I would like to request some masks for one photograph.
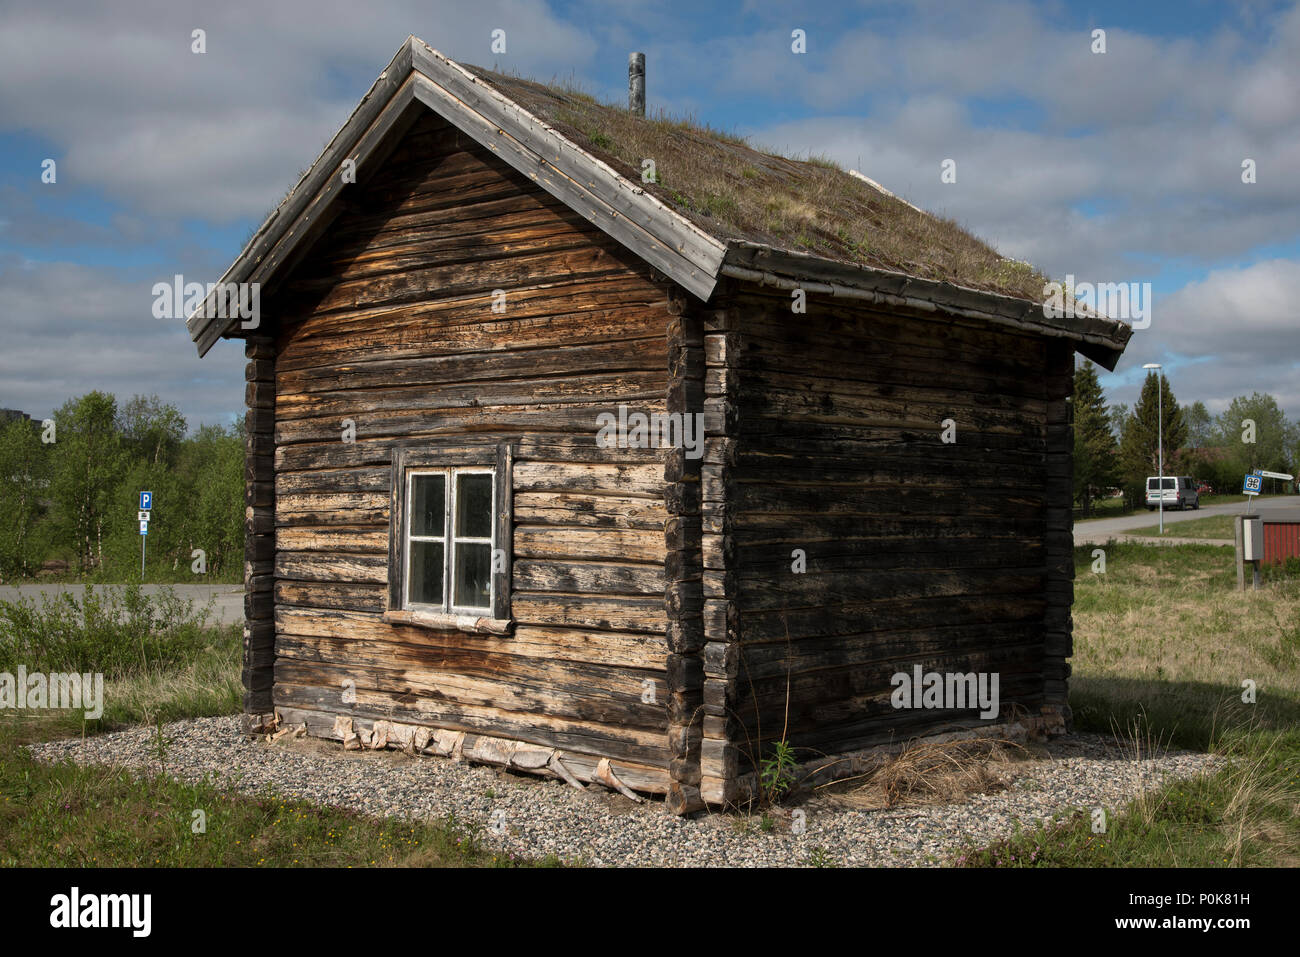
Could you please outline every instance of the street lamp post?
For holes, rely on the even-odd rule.
[[[1159,534],[1163,536],[1163,500],[1164,496],[1163,477],[1163,425],[1162,402],[1163,394],[1162,365],[1157,363],[1147,363],[1142,368],[1149,370],[1161,370],[1158,374],[1158,449],[1159,475],[1158,484],[1159,496],[1158,500],[1159,508]]]

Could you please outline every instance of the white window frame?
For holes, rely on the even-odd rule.
[[[431,611],[452,614],[480,615],[491,614],[496,605],[496,576],[492,567],[497,547],[494,537],[497,526],[492,510],[497,496],[497,476],[495,468],[480,466],[436,468],[417,468],[408,470],[405,491],[405,517],[402,546],[404,550],[402,594],[403,607],[416,611]],[[492,535],[488,537],[462,536],[455,535],[456,525],[457,476],[469,474],[489,475],[491,481],[488,518]],[[481,606],[463,606],[454,604],[457,544],[486,544],[489,548],[489,593],[486,604]],[[440,606],[411,600],[411,541],[439,541],[443,543],[443,602]],[[411,519],[415,478],[430,475],[442,475],[445,483],[443,536],[413,535]]]

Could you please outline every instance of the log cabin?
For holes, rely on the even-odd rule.
[[[215,288],[257,283],[259,310],[250,317],[224,312],[212,289],[187,322],[201,357],[221,338],[243,338],[247,362],[245,728],[251,733],[292,727],[354,747],[401,747],[664,798],[679,814],[752,798],[776,743],[786,742],[809,781],[847,773],[872,754],[917,736],[1019,726],[1056,731],[1068,727],[1072,584],[1070,401],[1075,352],[1113,370],[1132,328],[1095,314],[1048,315],[1041,274],[830,162],[770,155],[718,130],[603,105],[578,91],[461,65],[411,36],[325,150],[267,219]],[[991,716],[973,701],[900,708],[895,677],[920,673],[996,677],[1000,696]]]

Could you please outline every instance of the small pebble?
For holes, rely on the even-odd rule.
[[[451,812],[463,821],[482,823],[484,842],[495,850],[538,858],[551,854],[569,863],[597,866],[765,867],[819,864],[841,866],[937,866],[971,843],[981,847],[1055,815],[1105,806],[1111,814],[1137,795],[1168,780],[1215,771],[1223,760],[1211,754],[1169,751],[1136,759],[1130,749],[1100,735],[1074,734],[1039,747],[1042,757],[998,766],[1009,786],[999,791],[968,796],[964,803],[912,805],[877,811],[853,807],[824,790],[796,807],[804,812],[804,833],[794,834],[791,808],[772,809],[773,828],[763,831],[756,816],[717,812],[684,818],[668,813],[661,799],[638,804],[595,785],[581,792],[564,783],[436,757],[410,756],[395,751],[343,751],[340,743],[309,738],[272,743],[242,735],[238,715],[180,720],[163,727],[165,758],[159,761],[156,728],[137,728],[80,739],[69,739],[28,746],[42,760],[121,766],[138,773],[165,773],[190,782],[214,775],[220,788],[255,795],[269,789],[284,797],[340,807],[373,816],[405,816],[438,821]],[[504,811],[504,833],[496,835],[490,827],[494,810]]]

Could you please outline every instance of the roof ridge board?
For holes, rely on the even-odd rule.
[[[693,253],[692,258],[700,259],[716,257],[718,265],[725,253],[726,241],[700,226],[660,200],[641,185],[630,180],[619,171],[572,140],[557,128],[496,88],[490,80],[479,77],[458,63],[418,40],[421,45],[416,47],[413,56],[413,68],[423,70],[422,65],[432,57],[437,68],[450,74],[451,86],[456,87],[456,80],[469,85],[461,90],[449,89],[451,93],[485,94],[497,110],[504,111],[507,120],[511,111],[518,111],[527,123],[533,124],[560,145],[561,149],[554,157],[542,156],[550,163],[575,161],[605,175],[628,195],[628,204],[647,205],[660,217],[666,219],[685,235],[686,245],[676,247],[682,254]],[[510,134],[523,143],[529,140],[527,129],[518,129],[525,136]],[[485,114],[473,104],[467,103],[476,113]],[[430,76],[436,83],[438,77]]]
[[[314,161],[247,242],[235,260],[222,276],[220,283],[242,281],[280,240],[285,229],[292,225],[286,213],[301,202],[305,210],[322,184],[318,181],[308,197],[303,190],[310,181],[331,177],[343,158],[351,149],[342,147],[359,141],[400,91],[410,73],[411,57],[415,38],[409,34],[383,71]],[[202,307],[186,321],[193,341],[198,341],[209,324],[200,314],[207,310]],[[372,112],[363,129],[357,130],[364,116]],[[200,349],[200,355],[205,354],[211,343]],[[387,89],[380,103],[377,94]],[[329,156],[333,163],[322,163]]]
[[[657,268],[702,299],[708,299],[717,281],[713,263],[721,264],[723,248],[720,242],[716,253],[702,262],[683,251],[684,243],[674,241],[673,221],[655,221],[655,212],[611,205],[611,197],[604,174],[583,182],[562,156],[552,161],[536,151],[525,131],[508,129],[513,123],[503,116],[485,116],[456,98],[457,94],[421,73],[415,79],[414,92],[418,100],[449,118],[463,132],[584,217],[643,260]]]
[[[383,148],[393,129],[408,118],[415,99],[409,77],[395,90],[369,125],[356,137],[345,141],[350,147],[330,164],[321,164],[291,209],[268,235],[268,244],[254,255],[247,247],[221,282],[255,282],[269,286],[269,281],[305,249],[304,243],[313,242],[340,211],[338,201],[342,199],[346,186],[337,175],[344,159],[354,158],[358,169],[377,153],[388,155]],[[199,339],[201,355],[234,324],[232,319],[214,331],[210,321]],[[207,299],[201,309],[206,311]]]

